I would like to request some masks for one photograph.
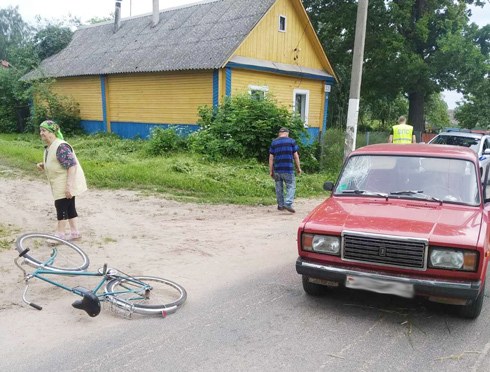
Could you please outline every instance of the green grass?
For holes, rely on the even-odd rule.
[[[13,229],[8,226],[1,224],[0,225],[0,252],[4,250],[10,249],[11,244],[15,241],[14,240],[11,236],[19,230],[17,230]]]
[[[327,130],[324,139],[324,147],[323,156],[320,161],[322,169],[326,169],[326,173],[336,175],[340,172],[343,162],[344,153],[345,133],[343,129],[334,128]],[[369,141],[366,133],[358,132],[356,138],[356,149],[368,145],[383,143],[387,143],[389,135],[389,132],[369,132]]]
[[[196,154],[186,153],[170,154],[164,157],[149,157],[145,155],[144,148],[146,142],[141,140],[123,140],[107,137],[80,136],[66,139],[74,148],[85,172],[89,186],[99,188],[116,189],[123,188],[162,194],[167,198],[186,201],[217,203],[233,203],[253,205],[269,205],[275,203],[274,181],[269,177],[268,165],[254,161],[234,160],[230,159],[219,162],[211,162]],[[0,134],[0,165],[18,169],[23,176],[41,177],[36,168],[36,163],[42,161],[43,143],[38,136],[23,134]],[[337,173],[330,171],[314,174],[303,174],[297,178],[297,188],[296,197],[322,197],[327,195],[322,187],[325,180],[336,180]]]

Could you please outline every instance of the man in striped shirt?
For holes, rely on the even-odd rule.
[[[279,131],[279,137],[274,140],[271,144],[269,161],[270,175],[275,181],[275,185],[278,208],[280,210],[286,210],[294,214],[295,212],[292,206],[296,188],[293,160],[294,159],[297,168],[298,174],[301,174],[300,162],[298,152],[299,148],[294,139],[289,138],[289,130],[283,127]],[[284,183],[286,186],[286,196],[284,199]]]

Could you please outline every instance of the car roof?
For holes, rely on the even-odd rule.
[[[451,131],[449,132],[442,132],[437,135],[438,136],[450,136],[457,137],[476,138],[480,138],[484,136],[486,134],[481,133],[463,132],[455,132]]]
[[[461,146],[445,145],[423,144],[376,144],[374,145],[369,145],[358,149],[351,153],[351,155],[382,155],[405,156],[441,157],[446,158],[454,158],[463,159],[478,163],[478,156],[472,149]]]

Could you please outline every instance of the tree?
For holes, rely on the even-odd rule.
[[[450,126],[450,120],[448,111],[448,107],[446,103],[442,98],[441,93],[435,93],[430,96],[427,102],[427,114],[426,116],[428,125],[434,128],[438,128]]]
[[[461,127],[468,128],[490,128],[490,83],[488,79],[484,79],[478,84],[471,87],[471,93],[466,93],[464,96],[464,101],[463,105],[457,107],[454,114]]]
[[[477,25],[473,25],[467,37],[471,37],[477,45],[485,61],[483,72],[475,71],[468,75],[468,80],[462,90],[463,94],[463,101],[462,105],[458,106],[455,111],[455,117],[459,122],[462,127],[469,128],[481,127],[482,128],[489,128],[490,124],[490,81],[488,80],[490,72],[490,24],[478,30]]]
[[[387,130],[397,123],[400,113],[404,113],[408,111],[408,100],[401,94],[393,100],[389,99],[369,99],[363,100],[360,109],[361,120],[365,122],[364,117],[368,120],[375,123],[379,121],[378,129]]]
[[[14,8],[11,6],[5,9],[0,9],[0,59],[4,60],[8,60],[8,56],[7,52],[8,48],[21,46],[30,40],[31,28],[28,24],[24,22],[18,10],[18,6]]]
[[[425,106],[431,96],[445,89],[461,89],[477,76],[482,76],[483,59],[477,45],[472,37],[471,27],[468,23],[469,12],[466,8],[466,4],[482,5],[481,1],[465,0],[455,2],[448,0],[372,0],[369,4],[361,101],[383,100],[387,102],[396,98],[400,94],[405,94],[409,103],[409,121],[414,127],[415,131],[423,131],[425,127]],[[355,14],[356,4],[354,0],[303,0],[321,40],[336,69],[341,71],[342,86],[339,90],[345,92],[350,77],[348,73],[352,62],[352,51],[355,32]]]
[[[86,23],[89,24],[96,24],[114,20],[114,13],[112,12],[109,16],[105,17],[98,17],[96,16],[89,19]]]
[[[73,33],[68,27],[62,27],[55,25],[49,25],[46,26],[37,32],[34,37],[34,42],[38,50],[39,59],[43,60],[46,58],[59,52],[67,46],[71,41]]]
[[[81,20],[77,17],[69,16],[62,19],[42,19],[37,16],[37,29],[33,39],[35,45],[36,45],[39,58],[42,60],[61,51],[63,49],[71,42],[73,34],[73,30],[81,26],[82,24]]]

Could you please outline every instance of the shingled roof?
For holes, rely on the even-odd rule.
[[[60,77],[125,73],[207,69],[216,69],[222,67],[236,49],[275,2],[275,0],[213,0],[167,10],[160,11],[160,20],[156,27],[151,28],[152,14],[123,19],[119,30],[114,34],[112,22],[85,27],[76,31],[70,44],[59,53],[42,61],[40,68],[30,72],[21,79],[29,80],[41,77]]]

